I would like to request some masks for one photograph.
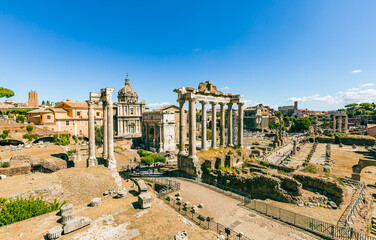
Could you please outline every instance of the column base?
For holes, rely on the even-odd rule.
[[[102,154],[102,158],[106,160],[107,160],[108,156],[107,154]]]
[[[195,155],[191,155],[187,157],[189,158],[188,159],[192,160],[192,162],[197,162],[199,160],[197,156]]]
[[[111,170],[117,171],[116,165],[116,161],[115,157],[110,157],[106,160],[107,166],[107,168]]]
[[[98,165],[98,161],[97,158],[92,156],[93,157],[89,157],[87,160],[87,167],[90,167]]]
[[[187,152],[183,150],[184,151],[179,151],[178,155],[187,155]]]
[[[233,147],[235,145],[231,144],[228,144],[229,147]]]

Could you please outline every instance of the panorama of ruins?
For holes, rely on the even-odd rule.
[[[375,59],[375,32],[372,26],[376,19],[376,2],[350,1],[270,1],[164,2],[114,1],[103,3],[93,1],[87,4],[51,1],[43,5],[34,1],[2,1],[0,10],[1,28],[0,55],[3,59],[0,68],[0,240],[316,240],[376,240],[376,114]]]

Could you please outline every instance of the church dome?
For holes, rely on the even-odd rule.
[[[127,75],[126,79],[125,80],[125,85],[119,90],[118,95],[118,102],[130,102],[134,103],[138,101],[138,96],[136,91],[130,84],[130,80]]]

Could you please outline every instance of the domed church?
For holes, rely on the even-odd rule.
[[[145,103],[138,102],[138,95],[135,89],[131,86],[130,81],[127,74],[125,81],[125,85],[120,89],[118,93],[117,114],[116,119],[117,117],[117,137],[122,138],[128,139],[133,138],[142,138],[142,115],[145,110]]]

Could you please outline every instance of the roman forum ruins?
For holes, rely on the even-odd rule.
[[[341,132],[348,133],[348,117],[346,113],[347,112],[341,111],[330,112],[330,118],[332,118],[333,126],[333,132]],[[344,126],[342,125],[343,123],[344,120]]]
[[[196,155],[196,102],[200,102],[202,105],[202,143],[201,147],[204,151],[207,149],[206,132],[207,128],[206,117],[206,105],[209,103],[212,107],[212,135],[211,146],[213,149],[217,148],[216,133],[216,117],[217,105],[220,105],[220,140],[219,145],[220,147],[231,146],[234,144],[232,130],[233,132],[232,104],[238,104],[238,134],[237,145],[241,147],[243,144],[243,108],[242,95],[225,94],[217,90],[216,86],[210,81],[208,81],[199,83],[198,89],[187,87],[183,87],[175,89],[174,92],[178,93],[178,99],[180,111],[180,125],[179,127],[180,131],[179,142],[178,165],[179,169],[196,176],[199,176],[201,171],[199,161]],[[186,128],[185,123],[186,125],[184,106],[187,101],[189,102],[188,114],[189,130],[189,153],[187,154],[185,150]],[[225,105],[227,105],[228,119],[228,125],[227,144],[225,137]]]
[[[111,170],[116,170],[116,160],[114,154],[114,145],[113,140],[114,136],[113,117],[113,110],[112,93],[114,90],[114,88],[103,88],[100,93],[90,92],[90,100],[87,101],[88,105],[89,121],[89,156],[87,160],[87,167],[98,165],[98,163],[95,152],[95,127],[94,120],[95,122],[94,108],[94,104],[97,102],[102,101],[103,109],[103,154],[102,156],[106,163],[106,166]]]

